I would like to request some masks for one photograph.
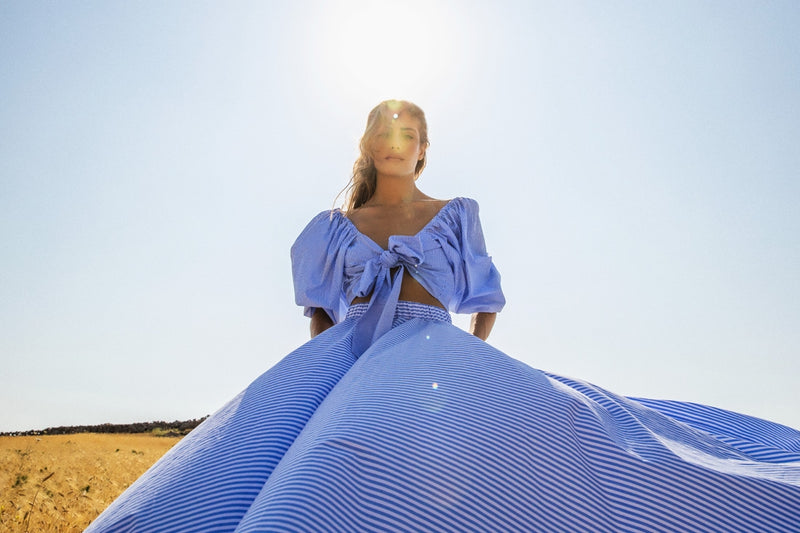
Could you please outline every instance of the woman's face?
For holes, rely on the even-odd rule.
[[[425,148],[420,141],[419,126],[419,120],[401,111],[390,116],[389,120],[377,131],[370,144],[372,155],[378,176],[406,177],[414,176],[417,163],[424,157]]]

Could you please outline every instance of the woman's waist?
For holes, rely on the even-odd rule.
[[[403,274],[402,280],[398,280],[401,284],[399,291],[399,301],[416,302],[442,308],[446,307],[434,296],[416,279],[406,271]],[[364,296],[352,298],[351,305],[356,304],[369,303],[373,295],[371,293]]]
[[[433,305],[416,301],[402,300],[398,301],[395,311],[392,327],[395,327],[404,321],[416,318],[452,323],[451,317],[448,311],[438,305]],[[348,309],[346,318],[359,318],[364,315],[369,307],[369,303],[361,302],[354,302]]]

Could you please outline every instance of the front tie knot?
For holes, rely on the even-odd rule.
[[[424,261],[424,254],[418,237],[392,237],[388,248],[365,263],[361,277],[354,294],[361,297],[369,295],[377,287],[391,285],[390,270],[399,267],[412,267],[416,270]]]
[[[390,238],[389,248],[381,253],[380,260],[383,264],[391,259],[393,262],[389,268],[393,268],[402,264],[406,266],[410,266],[417,267],[424,262],[424,256],[422,244],[418,236],[395,236]]]
[[[379,255],[378,261],[382,267],[391,269],[399,266],[400,262],[400,256],[392,251],[390,250],[385,250]]]
[[[353,349],[355,354],[360,355],[375,341],[390,329],[399,297],[405,267],[413,267],[413,271],[425,261],[422,244],[418,236],[392,236],[389,240],[389,247],[366,263],[355,295],[361,297],[372,293],[368,309],[359,320],[354,332]],[[398,268],[397,272],[391,273],[394,268]]]

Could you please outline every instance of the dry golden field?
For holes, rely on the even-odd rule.
[[[121,493],[171,447],[178,442],[179,437],[157,437],[150,434],[84,434],[66,435],[0,437],[0,532],[81,532]]]

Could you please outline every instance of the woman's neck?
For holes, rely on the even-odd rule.
[[[407,178],[395,177],[384,177],[378,176],[376,183],[376,190],[370,199],[366,204],[373,205],[397,205],[407,203],[426,198],[426,197],[416,186],[415,181],[413,176]]]

